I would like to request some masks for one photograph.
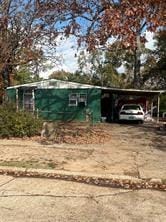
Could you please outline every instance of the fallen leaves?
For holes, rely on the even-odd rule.
[[[42,140],[44,142],[62,143],[73,144],[101,144],[106,142],[110,140],[111,138],[111,133],[103,129],[105,128],[100,124],[94,126],[90,126],[85,124],[75,123],[69,123],[54,125],[51,123],[47,123],[44,130],[44,136]]]
[[[165,180],[151,179],[138,179],[132,178],[128,179],[118,178],[105,178],[94,176],[88,176],[80,175],[68,174],[52,172],[45,172],[40,170],[38,171],[29,170],[9,169],[2,169],[4,168],[0,169],[0,174],[8,175],[16,177],[28,177],[41,178],[58,179],[83,183],[100,186],[129,189],[135,190],[142,189],[150,189],[166,191],[166,185]]]

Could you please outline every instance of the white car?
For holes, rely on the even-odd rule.
[[[124,120],[129,121],[137,121],[141,123],[145,122],[144,121],[144,116],[145,116],[142,106],[138,104],[124,104],[121,108],[119,114],[119,119],[120,121]]]

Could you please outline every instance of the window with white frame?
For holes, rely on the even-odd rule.
[[[23,95],[23,106],[24,110],[32,112],[30,111],[33,111],[34,107],[34,103],[33,96],[32,92],[25,92]]]
[[[69,95],[69,106],[77,106],[78,104],[77,98],[77,94],[75,93],[73,93]]]
[[[79,101],[79,104],[85,106],[87,105],[87,94],[83,93],[85,94],[81,93],[83,94],[79,94],[79,99],[78,97]]]
[[[87,104],[87,94],[85,93],[79,93],[81,94],[77,93],[71,93],[69,96],[69,106],[86,106]]]

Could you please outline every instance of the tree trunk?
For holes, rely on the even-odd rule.
[[[2,104],[3,98],[3,81],[1,73],[0,75],[0,104]]]
[[[141,62],[140,58],[141,54],[140,36],[141,35],[137,35],[136,44],[136,48],[134,54],[134,77],[133,84],[134,88],[138,88],[138,90],[141,86],[141,75],[140,70],[141,66]]]
[[[1,71],[0,74],[0,105],[3,101],[3,100],[5,93],[6,88],[13,85],[14,81],[14,75],[12,73],[14,72],[12,72],[13,70],[11,65],[7,63]]]

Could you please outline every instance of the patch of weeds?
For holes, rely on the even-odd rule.
[[[166,184],[166,179],[162,179],[162,183],[165,184]]]
[[[57,164],[56,164],[52,162],[48,162],[47,164],[48,168],[55,169]]]
[[[124,175],[134,177],[139,177],[138,172],[136,171],[124,171]]]
[[[23,168],[27,168],[42,169],[54,169],[56,166],[56,164],[51,162],[47,163],[42,163],[35,161],[0,161],[0,166],[14,167]]]
[[[66,156],[65,158],[66,160],[70,160],[73,159],[69,156]]]
[[[26,162],[22,161],[1,161],[0,164],[2,166],[9,166],[13,167],[11,166],[15,167],[28,168],[36,168],[38,164],[39,163],[37,163],[33,161],[24,161]]]

